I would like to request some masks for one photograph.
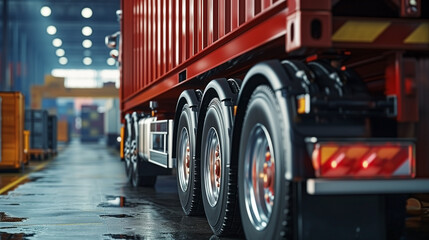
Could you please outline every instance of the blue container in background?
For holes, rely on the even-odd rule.
[[[97,105],[82,105],[81,114],[81,142],[94,142],[98,141],[103,137],[104,133],[104,121],[103,114],[99,113]]]
[[[48,118],[48,148],[54,152],[57,152],[57,138],[58,140],[57,133],[58,135],[57,130],[58,125],[57,122],[57,116],[53,115],[49,115]]]
[[[30,130],[30,149],[48,150],[48,112],[45,110],[33,110],[27,109],[25,112],[25,130]]]

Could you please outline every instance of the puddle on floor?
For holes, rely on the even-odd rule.
[[[28,194],[14,193],[9,194],[12,196],[44,196],[45,194],[40,193],[36,194],[34,193]]]
[[[18,227],[0,227],[0,229],[15,229]]]
[[[30,176],[28,180],[32,182],[37,182],[39,180],[44,178],[45,177],[36,176],[32,176],[31,178]]]
[[[110,237],[112,239],[118,239],[135,240],[140,240],[145,238],[139,235],[133,235],[117,234],[105,234],[104,236]]]
[[[29,182],[30,181],[26,178],[22,180],[19,179],[19,175],[15,176],[1,176],[0,174],[0,181],[1,185],[0,188],[3,187],[4,187],[8,184],[12,184],[13,183],[14,185],[3,192],[2,191],[1,195],[8,195],[8,193],[13,191],[20,186],[25,184]],[[15,184],[15,180],[16,181],[19,180],[18,184]]]
[[[105,218],[105,217],[120,218],[133,218],[133,216],[125,214],[110,214],[112,215],[106,214],[108,215],[101,215],[99,216]]]
[[[12,233],[0,232],[0,239],[17,240],[26,240],[30,238],[28,237],[34,237],[35,235],[35,234],[17,233]]]
[[[28,218],[21,218],[11,217],[7,215],[3,212],[0,212],[0,222],[21,222],[27,219]],[[1,237],[0,239],[2,239]]]
[[[148,206],[152,205],[150,203],[134,202],[127,202],[129,201],[125,202],[125,207],[132,208],[134,208],[140,206]]]

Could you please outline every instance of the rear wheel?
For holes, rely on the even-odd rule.
[[[201,164],[202,182],[201,180],[204,209],[208,222],[211,228],[216,235],[233,235],[238,233],[241,229],[239,217],[238,206],[236,203],[237,192],[236,181],[236,170],[229,165],[229,147],[228,130],[224,121],[229,117],[222,108],[222,104],[219,99],[215,98],[209,103],[204,121],[202,133],[201,152]]]
[[[192,114],[192,111],[186,103],[182,109],[178,124],[176,144],[177,148],[177,175],[178,193],[182,208],[186,215],[200,215],[203,213],[201,196],[200,169],[199,162],[193,157],[195,154],[195,134],[193,130],[196,126],[193,126],[191,118]]]
[[[132,129],[132,120],[130,114],[126,114],[125,116],[126,126],[126,130],[124,136],[125,141],[124,152],[124,159],[125,171],[128,183],[129,182],[131,182],[132,172],[132,168],[131,157],[133,149],[134,147],[134,150],[137,146],[133,146]],[[134,144],[135,145],[135,141]]]
[[[283,128],[284,124],[279,114],[279,106],[272,90],[267,86],[259,86],[254,92],[249,102],[243,123],[239,153],[238,185],[239,191],[239,198],[241,217],[245,234],[247,239],[270,239],[289,238],[291,234],[291,210],[290,183],[284,179],[286,169],[284,143],[285,139]]]
[[[127,181],[130,182],[131,182],[132,174],[132,160],[131,162],[133,148],[132,143],[132,141],[127,141],[126,144],[126,146],[124,150],[125,152],[124,156],[125,172],[127,177]]]

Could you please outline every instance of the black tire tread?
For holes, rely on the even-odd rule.
[[[213,233],[220,237],[237,236],[242,234],[242,228],[240,212],[239,208],[237,183],[238,181],[238,166],[231,164],[229,168],[225,169],[228,181],[226,186],[224,190],[223,196],[219,196],[219,201],[224,201],[224,212],[219,215],[219,221],[221,221],[221,225],[212,226]],[[221,101],[217,98],[213,98],[210,102],[209,106],[214,105],[218,107],[221,105]],[[221,116],[224,114],[221,114],[217,117],[221,118],[227,116]],[[226,153],[226,155],[231,155],[230,153]],[[205,127],[204,125],[203,132],[204,132]],[[224,140],[220,140],[221,142]]]
[[[219,236],[239,236],[243,234],[238,198],[238,167],[232,165],[228,174],[229,178],[228,188],[229,192],[227,194],[226,212],[224,225],[221,228]]]
[[[192,183],[188,183],[188,187],[193,187],[192,192],[192,197],[191,197],[189,205],[189,209],[184,209],[184,207],[182,207],[183,210],[186,215],[191,216],[200,216],[204,215],[204,209],[202,200],[201,183],[201,175],[199,171],[200,167],[200,163],[199,159],[194,159],[192,160],[193,170],[193,181]],[[186,111],[186,109],[190,110],[187,103],[183,105],[181,111]],[[176,138],[176,142],[178,142],[179,137],[180,139],[180,134],[178,133]],[[180,126],[180,120],[182,116],[182,114],[180,114],[178,121]],[[177,173],[177,182],[179,185],[179,181],[178,176],[179,176]],[[178,186],[178,191],[181,191],[180,186]],[[192,126],[188,126],[188,128],[191,127],[192,129]],[[189,118],[188,120],[187,119],[189,125]],[[190,129],[187,130],[190,131]]]
[[[204,209],[202,200],[201,181],[201,175],[199,171],[201,162],[199,160],[195,159],[193,162],[194,166],[194,186],[193,197],[191,203],[190,210],[188,215],[191,216],[200,216],[204,215]]]
[[[292,185],[294,185],[289,181],[283,180],[285,185],[284,190],[284,196],[279,196],[279,198],[284,199],[285,206],[283,210],[283,214],[280,215],[281,217],[280,221],[272,224],[278,224],[279,228],[276,234],[278,236],[274,236],[275,239],[293,239],[293,207],[293,201],[292,197],[293,197]],[[259,98],[258,94],[264,93],[268,96],[275,98],[274,91],[267,85],[259,85],[253,92],[249,100],[248,105],[254,101],[255,99]],[[278,114],[272,117],[278,118],[277,121],[280,122],[278,131],[283,133],[283,119]],[[280,107],[275,100],[272,106],[276,109],[274,111],[278,113],[281,112]],[[244,116],[243,123],[245,122],[249,116],[246,108],[246,112]],[[239,140],[243,142],[243,139]]]

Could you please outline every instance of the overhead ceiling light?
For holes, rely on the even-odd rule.
[[[83,63],[86,65],[91,65],[92,63],[92,59],[90,57],[87,57],[83,58]]]
[[[91,17],[93,13],[91,9],[92,8],[83,8],[81,12],[81,15],[85,18],[89,18]]]
[[[85,36],[90,36],[92,33],[93,32],[91,27],[87,26],[86,26],[82,28],[82,34]]]
[[[49,35],[54,35],[57,31],[56,27],[51,25],[49,26],[48,26],[46,30]]]
[[[110,52],[110,56],[115,57],[119,56],[119,53],[117,49],[112,49]]]
[[[60,48],[56,50],[56,55],[59,57],[61,57],[65,55],[65,51],[62,49]]]
[[[111,66],[113,66],[115,63],[116,62],[114,58],[108,58],[107,60],[107,64]]]
[[[62,40],[58,38],[54,38],[56,39],[53,39],[52,43],[54,47],[60,47],[62,44]]]
[[[86,39],[82,42],[82,46],[85,48],[91,48],[92,45],[92,41],[88,39]]]
[[[68,63],[68,59],[65,57],[60,57],[59,59],[59,63],[62,65],[66,65]]]
[[[42,16],[47,17],[51,15],[51,8],[47,6],[43,6],[40,11],[40,12]]]

